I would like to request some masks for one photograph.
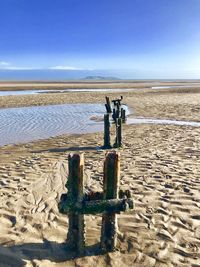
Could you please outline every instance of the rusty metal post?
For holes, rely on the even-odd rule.
[[[115,152],[109,152],[111,153],[107,153],[106,158],[104,162],[104,170],[103,185],[103,189],[104,199],[118,199],[118,191],[120,175],[120,158],[119,153]],[[103,213],[102,222],[101,243],[101,248],[106,251],[112,251],[115,249],[117,242],[117,217],[116,213],[110,212],[105,212]]]
[[[68,158],[69,174],[67,185],[68,191],[68,198],[72,203],[76,202],[77,204],[81,202],[82,202],[84,194],[84,154],[78,155],[80,154],[70,154]],[[70,247],[76,251],[81,254],[84,252],[85,242],[85,232],[84,215],[76,214],[70,211],[69,216],[69,226],[67,239],[68,239]]]

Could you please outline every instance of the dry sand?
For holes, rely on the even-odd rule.
[[[123,147],[120,151],[121,157],[121,181],[120,188],[132,190],[135,203],[135,210],[128,213],[119,215],[119,230],[122,234],[118,237],[118,244],[116,252],[99,255],[96,251],[100,236],[101,216],[86,216],[87,234],[86,232],[87,244],[86,256],[73,258],[74,254],[66,251],[66,238],[68,226],[67,216],[59,214],[57,206],[61,194],[66,191],[64,186],[67,179],[67,155],[71,152],[84,152],[87,181],[87,187],[91,190],[100,190],[102,183],[103,161],[106,151],[96,149],[102,145],[103,133],[57,137],[22,145],[8,145],[0,148],[1,157],[0,174],[0,266],[160,266],[200,266],[200,128],[194,128],[185,126],[143,125],[125,125],[123,129]],[[138,92],[124,93],[125,102],[133,108],[133,115],[158,118],[168,118],[199,121],[200,115],[200,90],[195,89],[167,90],[158,91],[145,89]],[[40,96],[27,96],[5,97],[0,99],[0,107],[19,105],[48,104],[79,102],[103,102],[105,94],[95,93],[68,93],[66,94],[47,94]],[[118,94],[109,94],[114,97]]]

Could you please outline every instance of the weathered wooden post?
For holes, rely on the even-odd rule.
[[[106,158],[104,162],[104,167],[103,188],[103,196],[105,200],[112,199],[118,199],[118,190],[120,175],[120,164],[119,153],[113,152],[111,153],[107,153]],[[116,246],[117,238],[117,217],[116,213],[112,212],[107,212],[106,210],[103,214],[102,221],[101,242],[101,246],[103,250],[110,251],[114,250]]]
[[[126,119],[126,110],[122,108],[121,109],[121,115],[122,123],[125,123]]]
[[[121,107],[120,114],[121,114],[121,118],[122,118],[123,108],[124,107]]]
[[[118,101],[117,103],[116,107],[117,105],[117,110],[120,110],[120,103]]]
[[[72,203],[76,203],[78,205],[82,202],[84,194],[84,154],[69,154],[68,159],[69,172],[68,181],[66,186],[68,190],[68,201]],[[85,232],[84,215],[82,214],[77,214],[73,212],[69,212],[69,227],[68,234],[67,238],[69,242],[69,246],[81,254],[84,252],[85,242]]]
[[[111,113],[108,111],[110,111],[109,106],[106,104],[105,103],[106,111],[107,113]]]
[[[129,190],[124,191],[120,190],[120,200],[118,190],[120,174],[120,165],[119,154],[115,151],[113,152],[107,153],[104,163],[104,179],[103,192],[94,192],[84,193],[83,185],[84,179],[83,175],[84,167],[84,159],[83,155],[71,154],[69,156],[69,176],[67,184],[68,192],[67,194],[62,194],[60,201],[58,204],[59,211],[63,214],[67,214],[69,217],[68,242],[73,251],[79,254],[83,254],[85,247],[85,233],[84,214],[99,214],[103,213],[101,239],[101,248],[107,251],[111,251],[115,249],[117,240],[117,217],[116,213],[125,212],[135,207]]]
[[[110,101],[109,97],[106,96],[105,99],[106,97],[106,109],[108,113],[112,113]]]
[[[115,123],[116,121],[116,120],[119,116],[119,110],[117,106],[114,107],[116,107],[115,110]]]
[[[111,148],[110,139],[110,127],[109,114],[104,114],[104,144],[103,148]]]
[[[114,107],[113,110],[112,117],[114,121],[115,123],[116,121],[116,111]]]
[[[112,100],[114,106],[116,106],[116,100]]]
[[[116,118],[115,123],[118,117],[119,118],[120,113],[119,110],[120,109],[117,109],[115,114],[116,116]]]
[[[121,118],[117,118],[116,121],[116,137],[114,145],[114,147],[118,148],[122,146],[122,120]]]
[[[121,103],[121,102],[123,98],[123,96],[121,96],[120,99],[115,99],[111,101],[113,102],[114,106],[119,105],[120,107]]]

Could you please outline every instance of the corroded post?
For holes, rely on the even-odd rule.
[[[118,190],[120,175],[120,164],[119,153],[113,152],[109,153],[107,153],[106,158],[104,162],[104,170],[103,185],[103,189],[104,199],[118,199]],[[115,249],[117,241],[117,217],[116,213],[112,212],[105,212],[103,213],[102,222],[101,241],[101,245],[102,249],[108,251],[112,251]]]
[[[104,144],[103,148],[111,148],[110,139],[110,125],[109,118],[109,114],[104,114]]]
[[[108,113],[112,113],[110,101],[109,97],[106,96],[105,99],[106,97],[106,108]]]
[[[84,160],[84,156],[82,153],[81,155],[77,154],[70,154],[68,158],[69,174],[67,185],[68,191],[68,198],[70,202],[74,203],[74,202],[78,204],[82,202],[84,194]],[[84,252],[85,240],[85,234],[84,215],[80,214],[75,214],[74,212],[70,212],[69,215],[69,227],[67,239],[68,239],[70,247],[78,252],[82,254]]]

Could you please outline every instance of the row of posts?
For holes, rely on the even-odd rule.
[[[58,207],[60,213],[69,215],[69,225],[67,239],[70,248],[75,252],[79,254],[84,254],[86,241],[85,238],[86,231],[84,215],[92,214],[96,215],[102,214],[102,223],[100,243],[100,247],[102,251],[112,251],[116,249],[118,228],[117,217],[117,213],[128,211],[129,209],[133,209],[134,205],[130,190],[119,190],[120,178],[120,156],[119,152],[114,151],[107,153],[104,161],[103,178],[103,191],[97,192],[85,192],[84,186],[85,182],[84,175],[84,154],[70,154],[68,158],[69,175],[66,187],[69,191],[62,195]],[[106,104],[105,104],[107,112],[104,116],[104,148],[111,148],[110,137],[110,117],[112,116],[116,129],[116,135],[114,147],[122,147],[122,122],[126,122],[126,111],[121,107],[122,95],[120,99],[112,100],[113,106],[112,110],[109,97],[106,97]]]
[[[115,141],[113,147],[118,148],[122,146],[122,123],[125,123],[126,119],[126,110],[122,107],[121,106],[121,102],[123,98],[123,96],[122,95],[120,99],[118,99],[112,100],[113,105],[113,109],[112,110],[111,105],[109,97],[106,97],[106,103],[105,105],[107,113],[104,116],[104,148],[111,148],[110,131],[110,114],[112,114],[112,117],[115,124],[116,130],[116,134]]]

